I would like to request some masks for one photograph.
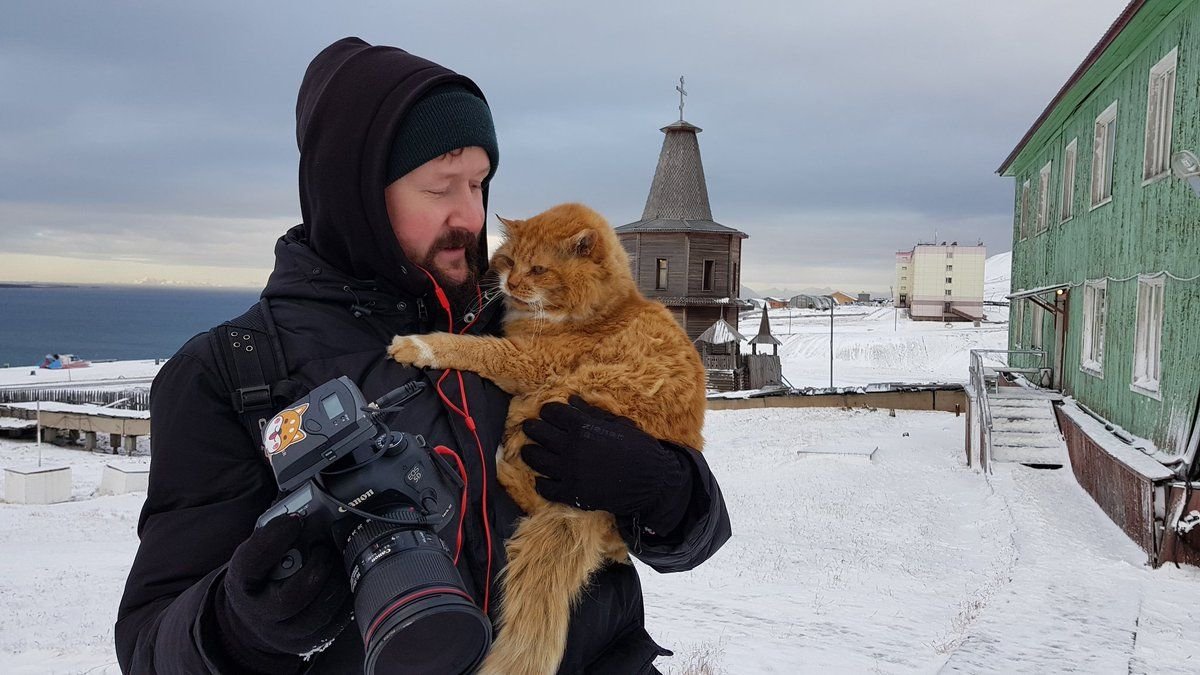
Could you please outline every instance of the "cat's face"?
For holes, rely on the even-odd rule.
[[[527,220],[501,220],[506,230],[506,239],[494,255],[490,264],[496,271],[510,311],[553,320],[583,317],[596,306],[615,277],[629,276],[628,259],[615,234],[602,216],[584,205],[563,204]]]

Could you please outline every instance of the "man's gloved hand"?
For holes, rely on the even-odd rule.
[[[331,641],[350,621],[353,599],[341,559],[331,542],[306,546],[301,536],[305,522],[299,517],[285,516],[273,519],[238,546],[229,562],[215,610],[226,653],[246,667],[268,672],[278,670],[285,655],[305,654]],[[299,549],[303,556],[303,566],[288,578],[273,581],[269,574],[291,548]]]
[[[539,419],[526,421],[523,426],[526,435],[538,445],[526,445],[521,454],[528,465],[543,476],[536,479],[536,490],[546,499],[588,510],[605,510],[620,518],[636,517],[634,521],[654,534],[666,535],[680,524],[689,504],[691,493],[691,470],[679,452],[663,446],[659,441],[640,430],[632,421],[586,403],[579,396],[571,396],[569,404],[549,403],[542,407]]]

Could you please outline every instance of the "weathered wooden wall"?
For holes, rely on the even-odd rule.
[[[1015,177],[1013,239],[1013,290],[1028,289],[1070,282],[1063,373],[1063,390],[1134,434],[1146,437],[1168,452],[1182,452],[1200,387],[1200,279],[1184,281],[1169,278],[1165,281],[1160,390],[1156,398],[1132,390],[1138,275],[1166,271],[1184,279],[1200,276],[1200,200],[1184,182],[1170,175],[1143,182],[1143,163],[1150,68],[1175,47],[1178,53],[1171,145],[1172,153],[1185,149],[1200,152],[1200,0],[1150,2],[1108,49],[1115,56],[1092,67],[1104,71],[1088,75],[1077,87],[1095,87],[1076,107],[1051,116],[1007,172]],[[1108,278],[1108,313],[1102,378],[1080,370],[1080,352],[1083,323],[1083,281]],[[1095,118],[1114,101],[1118,102],[1111,202],[1091,207],[1092,153]],[[1028,347],[1032,330],[1041,330],[1049,364],[1055,362],[1054,317],[1047,312],[1040,327],[1031,326],[1033,312],[1027,309],[1010,328],[1010,347]],[[1078,155],[1074,184],[1073,218],[1060,223],[1064,147],[1077,138]],[[1052,162],[1047,231],[1035,232],[1038,174],[1047,161]],[[1021,187],[1027,178],[1032,186],[1029,233],[1023,239],[1019,226]]]

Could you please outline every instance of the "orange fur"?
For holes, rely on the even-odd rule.
[[[397,361],[428,367],[477,371],[514,395],[506,423],[506,437],[498,464],[498,479],[527,514],[506,546],[509,562],[501,581],[504,589],[499,635],[480,672],[498,675],[541,675],[556,672],[565,647],[570,611],[591,576],[606,560],[628,562],[628,554],[610,513],[585,511],[546,501],[534,491],[534,472],[524,463],[519,451],[528,442],[519,425],[536,416],[543,404],[579,394],[590,403],[629,418],[650,435],[700,450],[705,403],[704,371],[695,348],[666,308],[641,296],[631,275],[628,258],[614,231],[599,214],[580,204],[563,204],[525,221],[504,221],[508,236],[491,261],[499,275],[507,306],[505,337],[460,336],[442,333],[395,337],[388,351]]]

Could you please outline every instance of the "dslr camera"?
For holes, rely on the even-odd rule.
[[[438,531],[455,519],[462,480],[443,458],[429,449],[421,436],[390,430],[381,420],[383,414],[396,411],[424,388],[425,382],[413,381],[368,404],[352,380],[342,376],[323,384],[273,417],[263,430],[264,447],[283,497],[258,519],[258,528],[277,517],[296,514],[304,518],[306,536],[331,536],[342,551],[353,597],[356,621],[364,642],[365,672],[377,675],[407,673],[469,673],[481,662],[491,642],[491,623],[473,602]],[[278,580],[294,574],[304,563],[301,552],[291,549],[271,573]]]

